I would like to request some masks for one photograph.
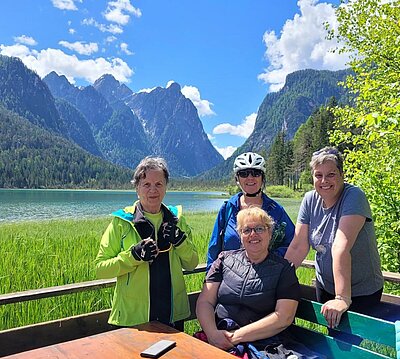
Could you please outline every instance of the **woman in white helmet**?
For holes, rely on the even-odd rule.
[[[267,196],[263,191],[266,182],[265,175],[265,159],[257,153],[247,152],[240,155],[235,159],[233,167],[236,181],[241,191],[224,203],[219,211],[209,243],[207,258],[207,272],[213,262],[218,256],[221,251],[228,250],[239,249],[241,246],[240,236],[236,230],[237,224],[237,213],[242,209],[252,206],[257,206],[262,208],[273,218],[275,225],[270,246],[270,251],[284,257],[287,249],[294,236],[294,225],[287,213],[281,205]]]

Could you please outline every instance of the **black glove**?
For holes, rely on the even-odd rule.
[[[162,232],[163,233],[163,237],[168,239],[171,244],[175,246],[179,246],[186,238],[187,237],[185,232],[183,232],[180,228],[175,225],[171,223],[164,223]]]
[[[155,259],[157,255],[157,248],[156,244],[154,240],[150,238],[148,238],[143,240],[131,248],[131,252],[133,256],[136,260],[151,261]]]

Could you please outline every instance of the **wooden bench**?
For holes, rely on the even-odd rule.
[[[297,311],[294,332],[299,341],[303,343],[313,350],[323,354],[330,358],[390,358],[385,354],[377,354],[383,352],[395,357],[395,320],[400,320],[400,296],[383,295],[378,311],[380,317],[390,318],[391,321],[366,316],[358,313],[348,312],[343,315],[341,322],[336,331],[342,333],[358,335],[363,341],[360,345],[352,343],[343,338],[333,337],[327,334],[325,318],[320,314],[321,303],[315,302],[315,288],[310,286],[302,285],[302,298]],[[105,332],[116,328],[106,324],[110,310],[97,312],[6,330],[0,332],[0,357],[20,352]],[[49,288],[5,295],[0,295],[0,305],[25,301],[108,287],[114,285],[114,279],[104,281],[95,281],[65,286]],[[199,292],[189,293],[189,299],[192,313],[188,320],[196,319],[195,314],[195,307]],[[204,271],[204,267],[200,266],[194,271],[185,274],[197,273]],[[368,349],[364,348],[366,341],[372,341],[367,343]]]
[[[293,331],[298,341],[315,351],[325,355],[329,358],[352,358],[356,359],[360,358],[390,358],[395,354],[396,344],[396,338],[395,323],[381,319],[349,311],[343,314],[340,324],[333,332],[339,335],[334,337],[330,335],[307,328],[298,324],[298,319],[302,319],[306,322],[320,325],[326,328],[328,323],[320,312],[322,304],[306,299],[302,299],[299,305],[296,315],[296,325],[293,326]],[[354,335],[359,336],[360,344],[354,342]],[[400,317],[400,306],[397,306],[397,312]],[[363,347],[367,344],[367,348]]]
[[[298,340],[314,351],[324,354],[329,358],[390,358],[390,356],[378,354],[377,350],[388,352],[394,355],[395,349],[395,323],[351,312],[345,313],[336,332],[358,335],[363,339],[373,342],[368,349],[341,339],[334,338],[328,335],[309,328],[304,328],[305,322],[316,324],[326,327],[326,321],[320,313],[321,304],[308,299],[303,298],[300,303],[296,315],[296,323],[293,327],[293,332]],[[109,310],[97,312],[23,327],[0,332],[0,356],[10,355],[15,353],[75,339],[116,329],[107,324]],[[188,320],[196,319],[194,310],[199,292],[194,292],[189,295],[192,312],[191,316]],[[396,305],[398,312],[400,314],[400,306]],[[300,323],[298,319],[303,319]]]
[[[393,357],[396,347],[396,338],[395,325],[394,321],[389,321],[349,311],[343,314],[341,321],[335,332],[339,333],[340,339],[328,335],[327,322],[320,312],[322,305],[314,300],[304,298],[304,296],[315,298],[313,287],[302,285],[303,297],[299,304],[296,314],[295,323],[292,327],[292,332],[298,341],[314,351],[323,354],[329,358],[341,359],[346,358],[389,358]],[[375,309],[386,317],[390,317],[394,320],[400,320],[400,298],[396,297],[398,301],[395,304],[395,297],[392,302],[383,302]],[[195,305],[199,292],[190,294],[192,315],[189,319],[196,319],[195,314]],[[362,343],[356,344],[352,343],[352,339],[358,339]],[[381,352],[391,354],[392,356],[381,354]],[[310,327],[318,327],[311,330]],[[368,349],[364,347],[367,343]]]

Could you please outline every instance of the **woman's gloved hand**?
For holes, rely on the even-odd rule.
[[[148,238],[141,241],[130,249],[133,257],[137,260],[150,261],[154,260],[157,257],[158,253],[158,249],[155,241],[152,238]]]
[[[186,238],[186,233],[182,231],[179,227],[171,223],[164,223],[162,224],[163,228],[162,232],[164,238],[168,238],[169,242],[173,245],[175,246],[179,246]]]

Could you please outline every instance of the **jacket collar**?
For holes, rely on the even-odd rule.
[[[113,216],[118,217],[126,221],[131,222],[134,224],[146,222],[149,221],[145,217],[142,205],[141,205],[140,201],[136,201],[133,206],[125,207],[124,209],[120,209],[112,213]],[[161,209],[163,213],[163,222],[172,222],[176,224],[178,220],[177,216],[166,206],[162,202]]]

